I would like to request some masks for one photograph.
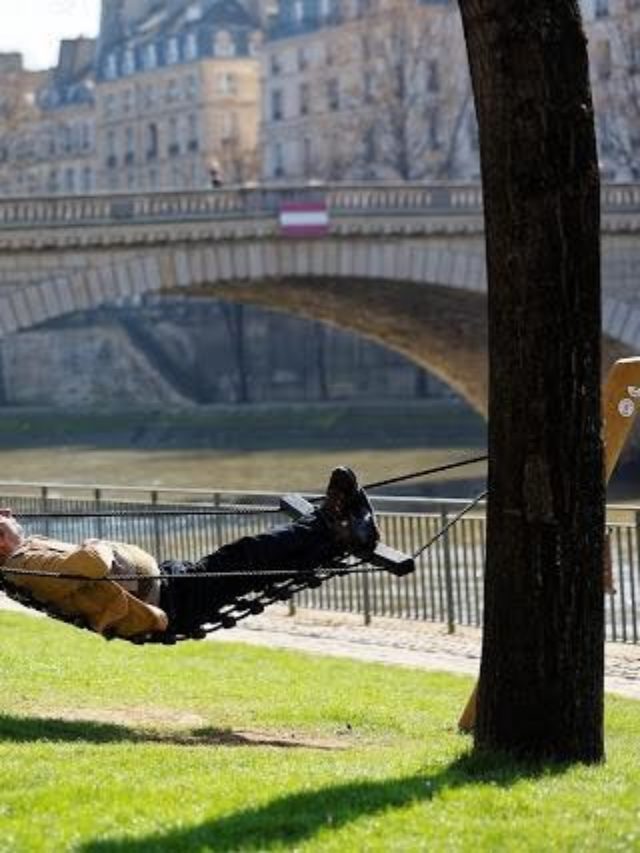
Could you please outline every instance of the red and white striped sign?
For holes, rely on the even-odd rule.
[[[280,209],[279,220],[281,236],[289,237],[316,237],[325,236],[329,229],[329,217],[326,202],[320,201],[318,202],[282,202]]]

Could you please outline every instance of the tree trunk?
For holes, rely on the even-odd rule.
[[[490,393],[489,398],[489,496],[484,631],[475,747],[561,760],[597,761],[603,759],[603,573],[604,494],[600,402],[600,319],[599,182],[585,37],[576,0],[460,0],[480,131],[489,288]]]

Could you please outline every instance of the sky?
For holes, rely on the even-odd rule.
[[[17,51],[23,54],[25,67],[34,70],[50,67],[57,62],[59,42],[65,38],[73,38],[81,35],[95,37],[98,30],[100,7],[100,0],[0,0],[0,6],[3,10],[0,14],[0,52]]]

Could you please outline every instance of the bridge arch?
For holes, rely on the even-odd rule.
[[[460,252],[391,240],[348,243],[336,240],[286,242],[250,240],[163,250],[110,255],[104,262],[12,289],[0,298],[0,324],[5,335],[63,315],[132,299],[153,292],[196,294],[257,305],[323,321],[370,338],[401,353],[433,372],[460,393],[476,410],[483,411],[486,399],[485,295],[481,292],[483,267]],[[424,284],[426,276],[439,284]]]
[[[215,241],[195,231],[190,238],[155,240],[148,246],[132,240],[132,245],[86,252],[70,251],[70,265],[49,276],[30,277],[26,283],[4,284],[0,292],[0,335],[6,335],[70,313],[133,299],[146,293],[183,292],[250,303],[324,321],[368,337],[402,353],[440,377],[460,393],[478,411],[487,412],[486,281],[483,253],[477,240],[464,241],[404,233],[393,224],[387,229],[379,224],[374,235],[344,226],[339,235],[315,240],[287,240],[267,229],[249,234],[238,231]],[[640,346],[640,311],[622,300],[609,298],[604,301],[605,363]]]

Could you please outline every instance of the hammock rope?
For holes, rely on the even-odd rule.
[[[306,570],[284,569],[242,569],[227,571],[210,571],[176,575],[161,572],[153,578],[172,583],[200,578],[259,577],[268,578],[263,589],[254,591],[252,597],[235,597],[220,606],[208,622],[187,633],[166,633],[127,638],[135,644],[157,643],[168,645],[187,639],[201,639],[218,630],[232,628],[247,617],[261,613],[270,604],[289,600],[294,594],[315,588],[334,576],[377,574],[388,570],[381,566],[368,565],[366,558],[356,559],[348,563],[337,559],[330,565]],[[64,581],[123,582],[141,580],[137,574],[122,574],[95,578],[58,572],[36,571],[0,566],[0,588],[11,597],[27,606],[80,628],[89,628],[83,617],[71,617],[51,606],[44,605],[37,597],[12,583],[8,576],[20,576],[39,577]],[[243,505],[225,508],[153,510],[132,511],[50,512],[22,514],[23,518],[123,518],[127,517],[247,515],[257,513],[281,513],[281,508]],[[371,489],[487,460],[487,455],[472,458],[367,484],[364,489]],[[488,492],[484,491],[466,505],[433,536],[412,555],[415,560],[419,557],[486,497]],[[105,631],[105,639],[112,639],[115,635]]]
[[[185,575],[175,575],[163,573],[153,576],[157,580],[167,580],[173,583],[182,580],[192,580],[196,577],[203,578],[243,577],[260,576],[286,576],[290,578],[332,575],[338,572],[342,575],[380,573],[385,568],[366,565],[366,559],[361,559],[350,564],[340,563],[330,568],[322,567],[301,571],[289,569],[249,569],[218,572],[197,572]],[[61,512],[23,513],[21,517],[30,519],[45,518],[104,518],[175,516],[208,516],[262,513],[281,513],[279,508],[260,506],[251,507],[236,506],[223,509],[217,508],[184,510],[98,511],[74,513],[69,511]],[[56,572],[34,571],[0,566],[0,575],[26,576],[75,581],[103,581],[115,582],[138,581],[140,576],[133,574],[123,574],[93,578]],[[483,455],[367,484],[363,488],[367,490],[461,467],[488,460],[488,456]],[[466,505],[423,545],[412,554],[415,560],[442,537],[463,517],[480,503],[487,495],[486,489]]]
[[[26,519],[83,518],[122,518],[133,517],[138,518],[172,516],[179,517],[251,515],[256,514],[278,514],[283,511],[278,507],[259,505],[234,504],[227,507],[194,508],[176,509],[100,510],[28,512],[20,513],[21,517]],[[455,469],[488,460],[487,454],[441,465],[365,484],[362,488],[367,491],[385,486]],[[322,501],[322,496],[315,496],[309,499],[313,502]],[[473,507],[486,495],[486,491],[475,500]]]

